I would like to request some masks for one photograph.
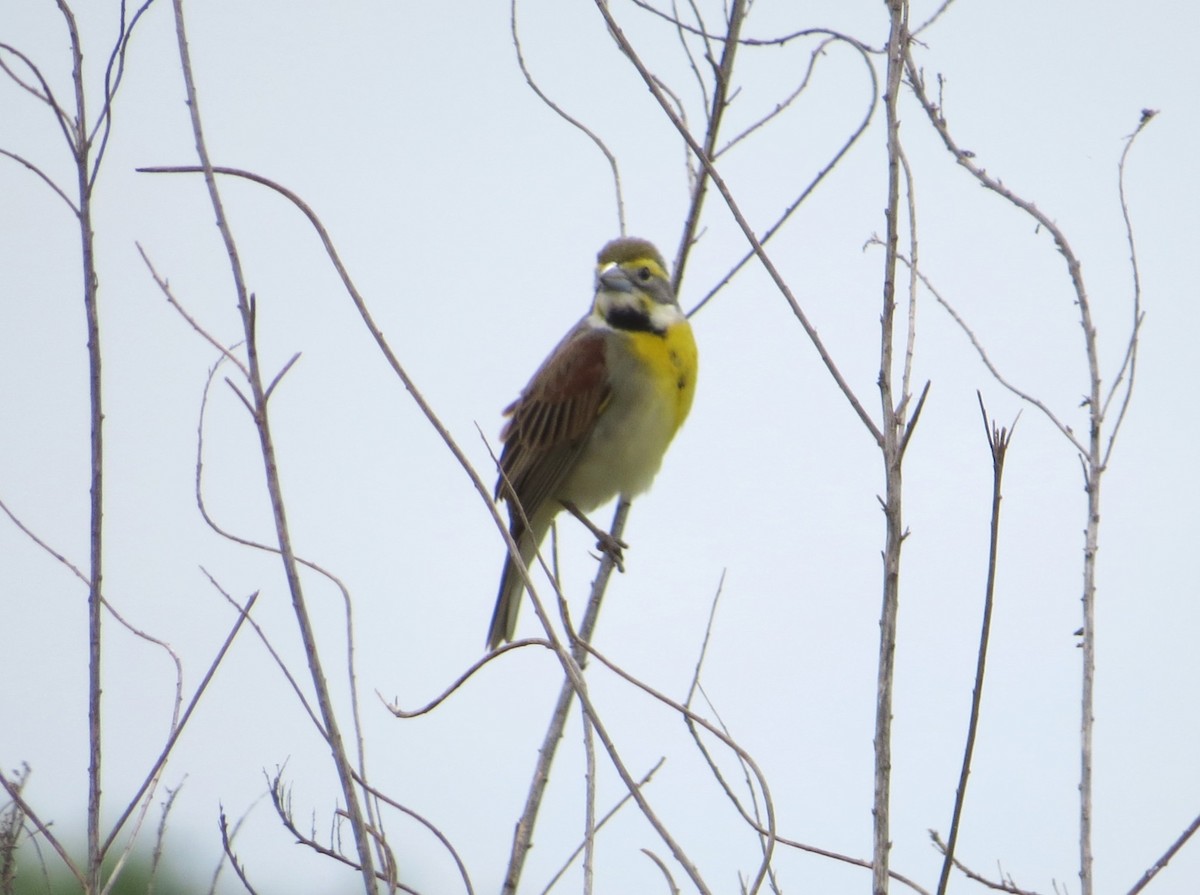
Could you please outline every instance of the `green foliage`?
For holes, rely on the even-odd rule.
[[[39,855],[35,849],[26,846],[17,853],[15,865],[16,873],[10,885],[0,881],[0,895],[83,895],[84,889],[55,854]],[[133,855],[123,866],[118,880],[110,891],[114,895],[195,895],[207,891],[209,886],[183,883],[169,870],[161,866],[153,869],[148,855]],[[105,860],[103,879],[108,880],[115,865],[115,860]]]

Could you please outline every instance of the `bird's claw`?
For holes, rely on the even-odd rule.
[[[629,546],[626,542],[613,536],[606,532],[600,531],[597,536],[597,549],[610,558],[619,572],[624,573],[623,556],[623,550]]]

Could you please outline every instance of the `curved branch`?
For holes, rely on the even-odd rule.
[[[839,40],[850,44],[860,53],[871,81],[871,101],[860,123],[834,155],[821,169],[794,201],[788,205],[778,219],[759,237],[759,243],[764,246],[778,232],[791,216],[842,159],[865,132],[877,108],[879,95],[877,74],[869,58],[867,48],[858,41],[835,32],[820,32],[829,34]],[[687,313],[690,318],[708,303],[756,254],[752,247]]]
[[[74,215],[78,218],[80,211],[78,207],[54,181],[36,165],[20,155],[0,147],[0,154],[10,158],[22,165],[42,179],[68,206]]]
[[[95,183],[107,146],[112,124],[112,110],[115,97],[124,76],[126,53],[135,27],[154,0],[145,0],[126,25],[125,18],[126,0],[122,0],[120,7],[120,21],[117,40],[113,47],[106,67],[104,101],[91,133],[88,138],[89,143],[93,143],[97,135],[103,128],[103,133],[93,161],[92,169],[88,182],[90,188]]]
[[[626,235],[626,224],[623,194],[617,159],[600,137],[579,120],[572,116],[556,103],[540,88],[527,67],[517,29],[516,0],[510,0],[510,29],[518,64],[528,86],[550,109],[589,138],[604,155],[610,167],[614,183],[620,235]]]
[[[1144,319],[1144,314],[1141,308],[1141,282],[1132,222],[1129,212],[1125,188],[1125,173],[1128,157],[1135,141],[1142,131],[1157,114],[1156,110],[1145,109],[1142,113],[1137,127],[1128,137],[1118,165],[1118,194],[1130,255],[1130,265],[1133,289],[1132,305],[1133,319],[1124,357],[1103,405],[1102,415],[1107,416],[1109,406],[1123,381],[1125,386],[1118,413],[1109,433],[1102,466],[1107,466],[1119,431],[1125,418],[1133,393],[1141,325]]]
[[[0,70],[4,71],[16,84],[50,107],[69,146],[77,158],[79,150],[72,133],[72,126],[70,117],[56,99],[47,81],[42,75],[39,69],[26,54],[6,43],[0,43],[0,51],[7,51],[22,61],[31,71],[41,87],[41,92],[23,80],[0,58]]]
[[[838,386],[876,443],[882,447],[884,436],[839,370],[818,334],[741,211],[727,184],[701,146],[672,108],[650,72],[638,56],[612,14],[605,0],[594,0],[596,6],[611,32],[671,122],[695,154],[719,191],[736,222],[770,277],[786,300]]]

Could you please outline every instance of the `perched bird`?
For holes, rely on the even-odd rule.
[[[584,515],[619,495],[629,499],[649,489],[667,448],[691,408],[697,373],[697,351],[690,325],[674,296],[664,261],[653,245],[642,239],[620,238],[608,243],[599,253],[592,310],[566,334],[504,414],[509,418],[502,434],[501,473],[495,495],[508,503],[511,533],[524,563],[529,567],[555,516],[564,508],[576,515],[600,538],[601,546],[619,560],[621,544],[590,523]],[[511,554],[506,557],[487,643],[490,650],[512,638],[525,585]]]

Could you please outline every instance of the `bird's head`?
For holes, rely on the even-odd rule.
[[[599,253],[596,274],[596,292],[593,312],[604,319],[612,327],[625,330],[662,332],[680,317],[680,311],[671,287],[666,265],[657,249],[648,241],[635,238],[619,238],[608,243]]]

